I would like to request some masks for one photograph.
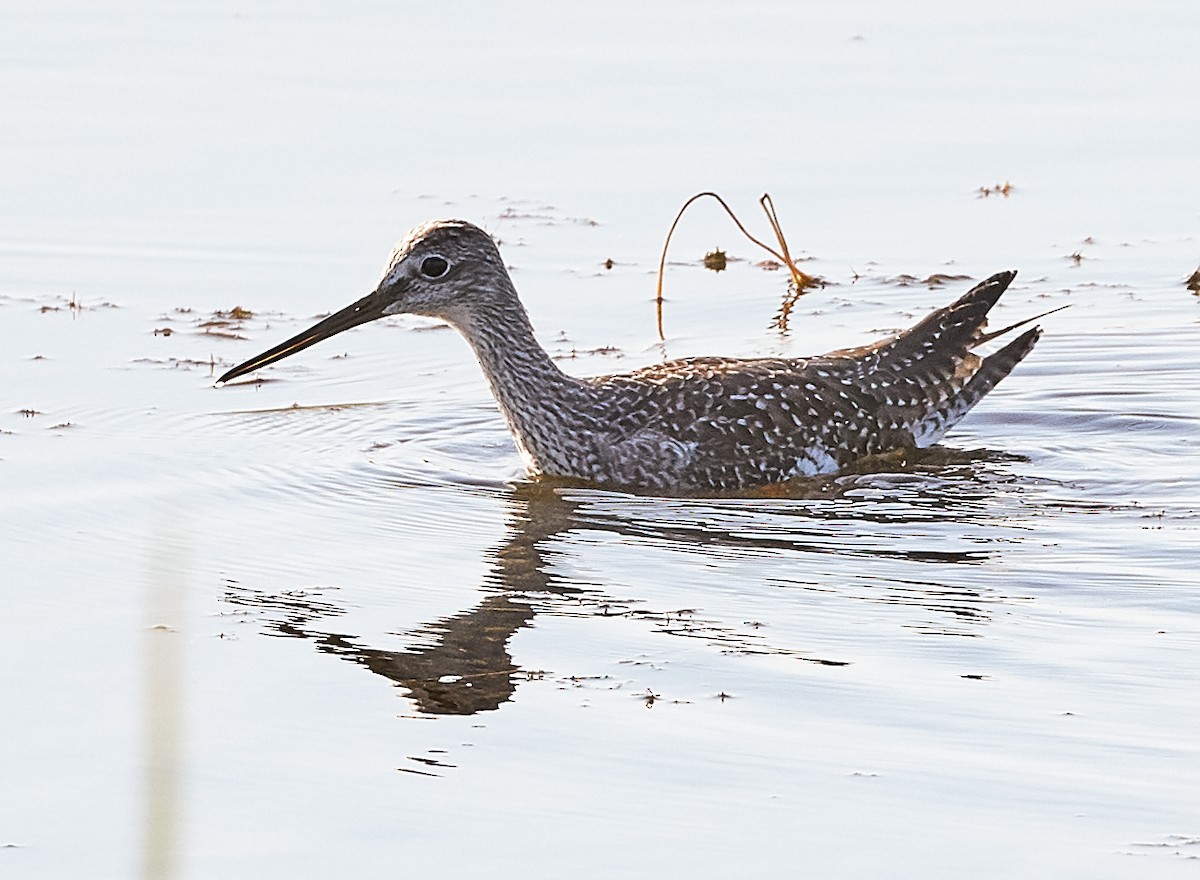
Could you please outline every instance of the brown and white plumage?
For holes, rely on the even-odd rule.
[[[603,485],[661,491],[729,490],[781,482],[795,477],[834,472],[865,456],[934,444],[1033,348],[1041,329],[1031,329],[985,359],[972,350],[984,340],[988,312],[1015,277],[1015,271],[996,274],[902,333],[864,347],[807,358],[730,359],[705,357],[675,360],[628,373],[580,379],[564,374],[539,344],[494,242],[485,232],[464,221],[447,220],[418,226],[399,244],[376,291],[298,335],[225,373],[221,384],[280,359],[343,330],[386,315],[409,313],[444,318],[470,342],[530,472],[583,479]]]

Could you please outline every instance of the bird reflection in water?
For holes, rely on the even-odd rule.
[[[799,570],[806,552],[941,564],[955,570],[991,559],[993,548],[933,549],[900,539],[908,528],[942,522],[986,527],[997,517],[991,506],[998,482],[1012,479],[993,465],[1014,458],[990,452],[965,453],[936,448],[900,473],[860,473],[803,481],[790,489],[786,499],[756,497],[718,500],[656,499],[601,492],[547,480],[520,483],[508,490],[508,539],[491,554],[491,568],[482,585],[484,597],[475,607],[405,634],[407,650],[385,650],[324,628],[344,610],[321,589],[264,594],[230,580],[225,598],[230,604],[257,609],[272,634],[311,640],[318,649],[360,665],[404,687],[418,712],[434,715],[469,715],[497,708],[512,698],[520,681],[539,676],[516,665],[508,648],[512,636],[541,613],[577,616],[631,616],[648,620],[661,633],[702,639],[730,652],[784,654],[824,665],[846,665],[849,660],[811,656],[797,650],[771,644],[761,630],[701,619],[686,611],[657,612],[617,599],[597,587],[555,573],[554,558],[568,554],[562,539],[573,531],[605,531],[671,545],[700,546],[719,552],[785,553],[796,559]],[[990,619],[990,607],[1004,598],[986,589],[933,582],[945,567],[916,582],[896,580],[856,599],[923,607],[953,621],[977,625]],[[891,540],[852,540],[866,523],[891,531]]]

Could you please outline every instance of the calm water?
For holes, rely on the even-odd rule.
[[[990,18],[959,5],[823,7],[772,3],[532,12],[468,3],[450,21],[439,7],[230,5],[158,12],[115,3],[0,11],[0,370],[1,591],[0,872],[7,877],[113,876],[776,877],[1195,877],[1200,863],[1200,583],[1200,302],[1183,284],[1199,262],[1196,11],[1181,4],[1017,4]],[[267,372],[268,382],[212,389],[213,375],[369,291],[393,241],[416,221],[460,215],[494,229],[543,342],[580,376],[695,354],[805,354],[870,341],[957,297],[969,279],[933,288],[903,279],[1022,270],[997,312],[997,325],[1062,305],[1033,354],[929,456],[901,470],[818,479],[791,498],[659,499],[529,481],[464,342],[425,319],[390,319],[323,344]],[[767,329],[786,285],[711,207],[696,207],[673,244],[665,347],[654,337],[653,272],[669,219],[688,194],[711,187],[730,197],[763,235],[753,201],[770,189],[794,249],[831,285],[802,299],[789,335]],[[714,245],[742,259],[717,276],[697,262]],[[1010,180],[1008,197],[977,192]]]

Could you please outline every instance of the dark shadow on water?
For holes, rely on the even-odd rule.
[[[990,503],[1000,485],[1016,481],[999,463],[1013,459],[985,451],[965,452],[937,449],[903,468],[811,480],[768,493],[721,499],[655,499],[608,492],[550,480],[523,482],[504,490],[509,534],[501,547],[487,553],[491,565],[481,587],[485,597],[474,607],[402,635],[406,647],[395,651],[364,644],[357,636],[331,631],[331,621],[345,613],[327,589],[302,589],[267,595],[229,580],[226,602],[258,611],[270,635],[311,640],[318,649],[362,666],[405,688],[419,713],[465,715],[495,709],[512,698],[519,682],[537,673],[521,671],[507,647],[513,635],[540,615],[636,618],[662,633],[701,640],[727,652],[781,654],[824,665],[846,665],[847,660],[812,656],[792,647],[773,645],[762,631],[705,618],[689,610],[654,610],[567,575],[577,551],[565,538],[573,533],[603,532],[671,548],[726,555],[791,556],[800,568],[806,557],[860,557],[936,564],[928,578],[900,579],[859,596],[860,585],[842,588],[849,596],[878,603],[917,606],[947,618],[947,633],[962,635],[961,625],[987,623],[992,605],[1003,598],[969,585],[937,583],[946,566],[966,571],[996,552],[984,543],[968,549],[936,549],[900,540],[912,527],[986,525],[997,516]],[[866,525],[876,530],[860,540]],[[802,608],[803,593],[793,594]]]

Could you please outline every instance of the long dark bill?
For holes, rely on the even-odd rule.
[[[229,370],[216,381],[218,386],[289,356],[336,334],[384,316],[384,308],[394,300],[394,296],[385,294],[381,291],[377,291],[328,317],[301,333]]]

